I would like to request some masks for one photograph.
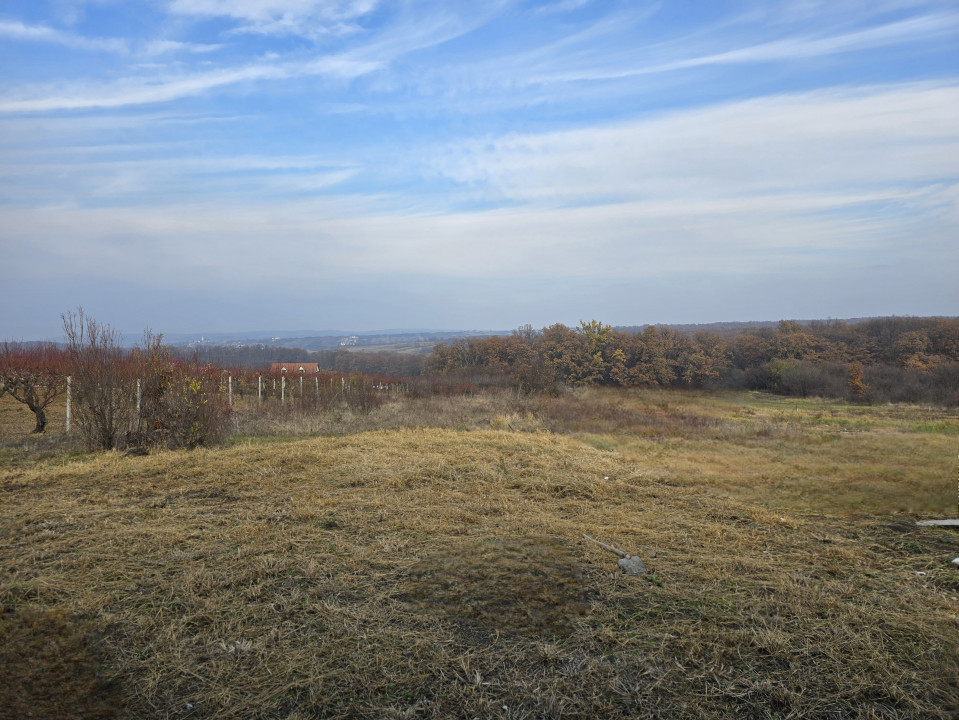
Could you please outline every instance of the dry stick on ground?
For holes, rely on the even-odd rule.
[[[646,574],[646,569],[642,561],[638,556],[629,554],[614,547],[583,534],[584,538],[593,542],[605,549],[612,552],[620,557],[618,564],[624,573],[633,576],[642,576]]]

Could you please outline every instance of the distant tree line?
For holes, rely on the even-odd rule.
[[[422,374],[426,365],[428,356],[422,355],[379,351],[375,352],[364,352],[345,350],[322,350],[314,351],[298,348],[286,348],[262,344],[238,346],[204,346],[190,349],[178,348],[168,348],[171,355],[185,361],[196,362],[200,364],[242,369],[259,369],[267,367],[273,363],[314,362],[331,371],[348,374],[362,374],[399,377],[415,377]]]
[[[35,433],[45,431],[47,407],[67,391],[67,377],[73,378],[73,418],[90,448],[141,445],[192,447],[219,442],[226,433],[231,411],[224,398],[224,382],[245,379],[249,386],[275,362],[316,362],[323,370],[324,393],[314,392],[314,401],[323,406],[342,401],[366,411],[382,399],[378,392],[383,385],[401,382],[408,391],[420,395],[468,393],[486,387],[508,387],[524,393],[555,393],[568,386],[599,385],[630,387],[751,389],[787,395],[832,397],[870,403],[905,402],[959,406],[959,318],[880,318],[857,322],[825,321],[731,328],[716,332],[648,326],[640,331],[616,330],[594,319],[573,329],[559,323],[539,330],[525,324],[508,335],[461,339],[435,346],[430,356],[386,352],[312,351],[264,346],[213,346],[187,350],[162,346],[162,337],[146,332],[143,343],[132,350],[122,349],[117,332],[82,313],[64,315],[65,345],[0,342],[0,392],[26,405],[35,414]]]
[[[789,395],[837,397],[868,402],[930,402],[959,405],[959,319],[892,317],[857,322],[824,321],[804,324],[783,320],[773,327],[758,327],[723,333],[700,331],[689,333],[662,326],[649,326],[640,332],[617,331],[599,321],[582,322],[575,329],[559,324],[537,330],[526,324],[510,336],[468,339],[435,346],[427,368],[433,373],[485,383],[507,384],[526,392],[552,392],[564,385],[616,385],[624,387],[681,387],[753,389]]]

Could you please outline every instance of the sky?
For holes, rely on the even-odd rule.
[[[0,339],[60,338],[62,313],[78,309],[124,332],[206,333],[251,330],[506,329],[594,319],[615,325],[910,315],[959,315],[959,5],[953,0],[757,0],[751,1],[535,0],[3,0],[0,4]]]

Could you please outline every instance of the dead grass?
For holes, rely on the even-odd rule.
[[[665,482],[696,486],[703,492],[794,512],[862,517],[899,513],[945,516],[957,512],[956,462],[959,413],[954,409],[900,405],[869,407],[819,399],[795,399],[752,393],[722,393],[590,390],[552,401],[540,411],[545,427],[573,433],[599,449],[616,452],[643,467],[648,476]]]
[[[826,441],[812,436],[842,432],[809,416],[815,405],[782,406],[746,396],[610,395],[599,392],[517,408],[491,398],[470,408],[436,405],[422,416],[484,429],[400,428],[262,444],[251,439],[230,448],[129,457],[114,453],[6,464],[0,472],[0,630],[3,640],[0,715],[49,717],[272,718],[492,717],[513,718],[661,717],[950,718],[959,713],[959,598],[956,534],[942,528],[917,528],[910,517],[839,518],[816,511],[816,501],[791,510],[744,500],[749,482],[765,482],[763,493],[787,492],[760,471],[781,464],[794,486],[815,470],[817,488],[848,481],[849,467],[867,458],[893,468],[901,452],[918,465],[933,457],[940,433],[918,429],[920,409],[861,414],[868,431]],[[618,574],[613,556],[580,539],[583,532],[642,555],[652,575],[638,580]]]
[[[237,404],[236,433],[241,441],[248,438],[291,438],[306,435],[344,435],[379,429],[418,428],[448,428],[462,430],[472,430],[497,426],[504,430],[518,423],[526,429],[539,429],[540,425],[534,414],[544,406],[542,399],[525,397],[504,391],[457,397],[429,396],[418,398],[403,394],[388,394],[381,405],[365,413],[340,405],[327,411],[300,408],[294,402],[284,406],[274,402],[260,405],[252,398]]]

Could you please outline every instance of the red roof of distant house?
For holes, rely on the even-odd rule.
[[[272,363],[270,372],[294,374],[307,374],[321,372],[317,363]]]

